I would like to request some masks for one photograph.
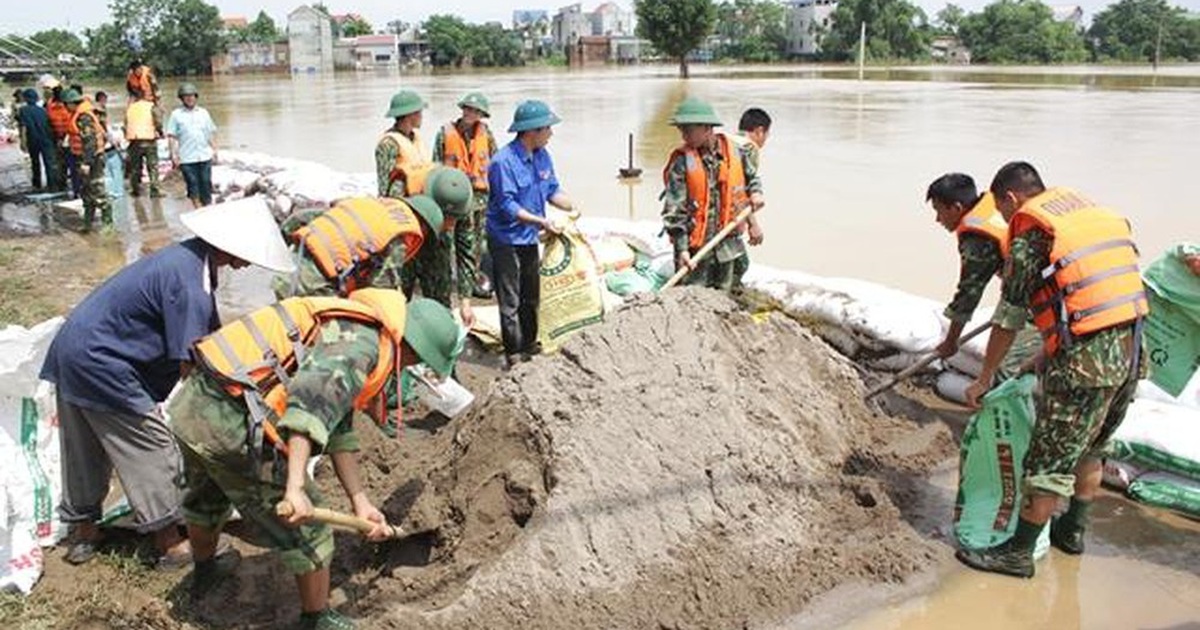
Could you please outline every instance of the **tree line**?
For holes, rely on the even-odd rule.
[[[910,0],[840,0],[826,24],[813,23],[809,33],[819,45],[818,61],[845,61],[857,57],[861,24],[866,24],[865,52],[868,59],[890,61],[928,61],[934,39],[954,37],[970,50],[973,63],[1040,63],[1200,61],[1200,19],[1166,0],[1118,0],[1095,15],[1086,31],[1070,21],[1056,21],[1049,6],[1039,0],[998,0],[971,14],[949,3],[932,18]],[[121,75],[132,58],[139,55],[170,76],[211,72],[211,58],[236,43],[269,43],[281,40],[283,32],[264,11],[247,25],[224,28],[217,8],[202,0],[109,0],[110,21],[83,32],[83,37],[62,29],[45,30],[30,37],[56,55],[65,53],[89,60],[101,74]],[[771,62],[790,58],[787,7],[777,0],[634,0],[639,36],[649,40],[659,53],[680,61],[681,73],[686,74],[688,56],[703,48],[715,60]],[[522,36],[497,24],[471,24],[454,15],[433,15],[419,27],[430,48],[431,62],[438,66],[515,66],[525,62]],[[351,37],[373,33],[372,26],[359,16],[335,24],[335,36]],[[409,25],[394,20],[386,30],[397,33]],[[323,3],[312,5],[329,15]]]
[[[819,48],[816,60],[845,61],[857,57],[861,25],[866,24],[865,53],[868,59],[890,61],[923,61],[931,58],[931,45],[936,37],[953,37],[970,50],[973,63],[1036,63],[1200,61],[1200,19],[1182,7],[1170,5],[1167,0],[1119,0],[1096,14],[1087,30],[1070,21],[1055,20],[1051,7],[1039,0],[998,0],[971,14],[950,3],[930,20],[923,9],[908,0],[840,0],[826,24],[814,23],[808,27]],[[639,35],[647,39],[663,54],[681,61],[681,73],[686,74],[687,56],[705,47],[715,59],[767,62],[789,58],[786,8],[777,0],[635,0]]]

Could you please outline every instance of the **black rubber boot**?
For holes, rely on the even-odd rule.
[[[965,564],[978,570],[1025,578],[1031,578],[1034,574],[1033,549],[1042,527],[1021,519],[1012,538],[999,545],[984,549],[975,550],[961,549],[956,553],[956,557]]]
[[[1073,497],[1066,513],[1051,522],[1050,539],[1052,545],[1065,553],[1072,555],[1078,555],[1083,553],[1085,548],[1084,535],[1089,519],[1089,514],[1091,507],[1091,501],[1080,501]]]

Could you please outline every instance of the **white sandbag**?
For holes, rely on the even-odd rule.
[[[597,239],[607,237],[616,237],[624,241],[632,248],[650,257],[672,252],[672,247],[667,237],[662,234],[662,223],[655,221],[634,221],[601,217],[582,216],[577,223],[577,227],[588,239]]]
[[[1153,470],[1169,472],[1200,481],[1200,410],[1187,406],[1144,398],[1135,398],[1124,419],[1112,438],[1113,458]]]
[[[745,285],[773,297],[793,316],[834,324],[850,331],[864,348],[874,351],[896,350],[912,354],[927,354],[942,340],[946,327],[939,303],[880,285],[860,280],[841,278],[825,278],[796,271],[779,270],[753,264],[745,278]]]
[[[622,239],[611,236],[604,237],[587,237],[589,243],[596,258],[596,262],[601,274],[627,270],[633,267],[635,260],[634,250]]]
[[[947,369],[939,373],[935,388],[937,392],[942,398],[961,404],[966,404],[965,392],[966,388],[974,381],[976,377],[971,375],[966,374],[955,369]]]
[[[1102,479],[1103,483],[1115,489],[1124,490],[1128,488],[1130,484],[1145,472],[1144,469],[1129,463],[1114,459],[1104,459],[1102,471]]]
[[[1194,409],[1200,409],[1200,372],[1193,376],[1178,397],[1172,396],[1148,379],[1139,381],[1136,397],[1157,401],[1176,404]]]

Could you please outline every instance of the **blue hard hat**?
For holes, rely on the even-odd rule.
[[[507,131],[516,133],[551,126],[560,122],[560,118],[554,114],[546,103],[538,100],[528,100],[519,104],[514,113],[513,121]]]

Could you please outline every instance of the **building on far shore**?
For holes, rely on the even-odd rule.
[[[789,56],[798,57],[811,57],[820,53],[820,36],[830,27],[830,18],[837,6],[837,0],[791,0],[786,3],[786,15],[787,51]]]
[[[332,35],[332,20],[327,14],[320,10],[307,5],[301,5],[288,14],[287,27],[290,70],[294,73],[332,72],[334,68],[334,41]]]
[[[230,45],[225,53],[213,56],[211,60],[213,74],[236,74],[262,72],[276,72],[285,73],[291,70],[288,41],[280,41],[271,44],[251,43],[240,43]]]

